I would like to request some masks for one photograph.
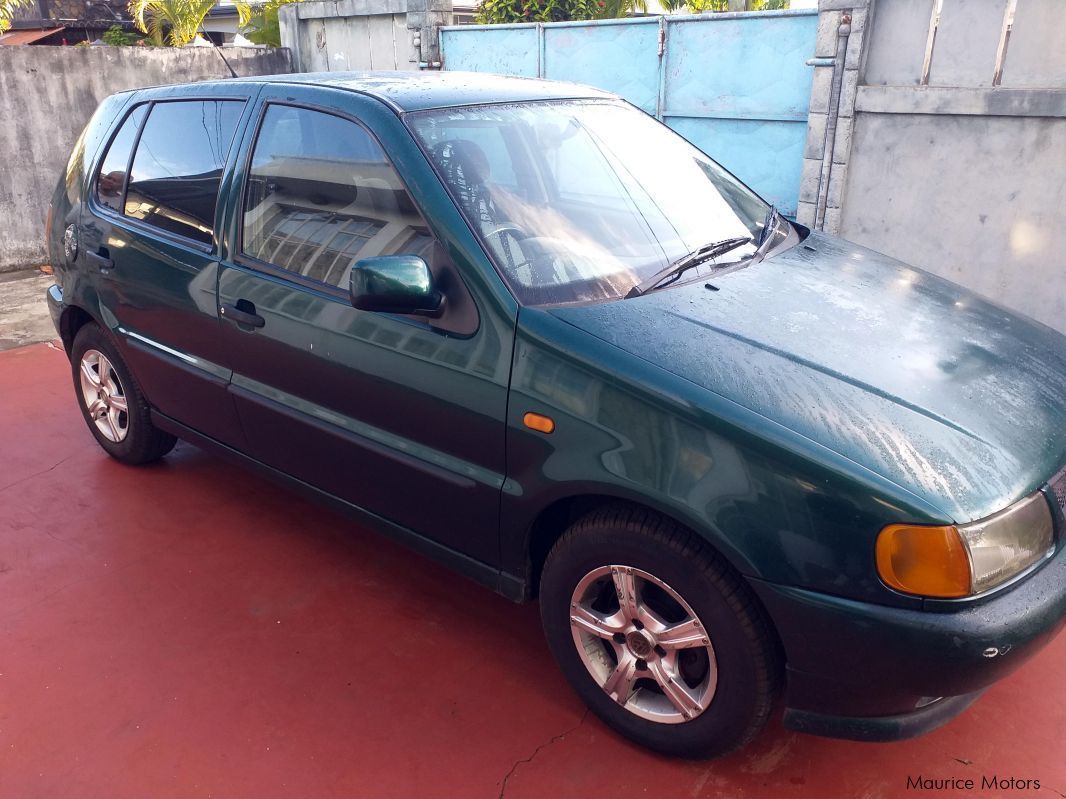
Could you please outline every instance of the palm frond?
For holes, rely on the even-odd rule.
[[[253,7],[250,19],[242,28],[242,34],[252,42],[256,44],[279,47],[281,46],[279,11],[282,6],[295,2],[300,2],[300,0],[268,0]]]
[[[250,3],[243,0],[236,0],[235,5],[238,15],[238,26],[242,28],[249,24],[254,12],[259,6],[258,4],[254,6]]]
[[[136,27],[150,36],[154,43],[161,45],[165,42],[172,46],[181,46],[190,42],[195,38],[202,28],[204,20],[215,4],[215,0],[129,0],[129,11]]]
[[[149,33],[145,23],[145,13],[147,9],[146,0],[130,0],[128,7],[128,11],[133,21],[136,28],[143,33]]]
[[[203,30],[203,24],[206,17],[211,10],[216,5],[216,0],[189,0],[188,5],[188,14],[186,18],[190,28],[186,32],[188,36],[186,42],[192,41],[198,33]]]
[[[12,19],[17,11],[21,8],[31,5],[32,0],[0,0],[0,33],[4,32],[10,28]]]

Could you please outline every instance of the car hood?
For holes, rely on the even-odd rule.
[[[714,291],[702,280],[631,299],[591,305],[552,308],[551,313],[574,326],[741,405],[881,475],[960,522],[985,517],[1045,482],[1066,459],[1066,338],[1047,327],[1018,316],[930,274],[849,242],[814,233],[802,243],[763,262],[713,279]]]

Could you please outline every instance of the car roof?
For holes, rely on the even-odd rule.
[[[375,71],[371,72],[326,72],[271,75],[192,84],[202,91],[214,86],[240,82],[311,85],[349,90],[375,97],[401,112],[477,104],[587,98],[617,98],[612,94],[588,86],[572,83],[483,73],[436,71],[400,72]],[[158,89],[175,88],[162,86]]]

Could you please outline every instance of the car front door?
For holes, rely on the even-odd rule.
[[[215,238],[217,197],[229,153],[258,87],[240,85],[204,96],[190,96],[188,89],[172,90],[130,106],[103,151],[89,190],[89,200],[81,215],[81,254],[99,298],[98,318],[109,329],[154,409],[206,435],[233,446],[244,442],[232,397],[228,394],[229,371],[223,351],[215,297],[220,252]]]
[[[240,169],[229,192],[231,212],[218,298],[223,320],[223,336],[233,368],[231,388],[254,458],[389,521],[416,532],[484,564],[497,564],[499,500],[504,481],[505,413],[516,307],[500,302],[475,264],[473,239],[397,116],[378,101],[346,91],[287,86],[265,88],[241,152]],[[425,258],[445,299],[445,312],[437,319],[356,310],[347,293],[352,264],[364,257],[414,254]],[[437,211],[424,217],[419,208]]]

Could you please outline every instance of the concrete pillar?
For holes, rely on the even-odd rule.
[[[867,48],[870,16],[874,0],[819,0],[819,23],[814,56],[809,62],[814,70],[797,219],[803,224],[831,233],[838,233],[842,205],[844,201],[856,96]]]
[[[279,21],[279,28],[282,47],[287,48],[290,54],[294,71],[299,72],[307,70],[303,55],[300,51],[299,35],[299,14],[296,2],[279,7],[278,17]]]
[[[453,17],[452,8],[452,0],[408,0],[407,13],[407,26],[412,37],[412,49],[416,54],[421,67],[431,69],[441,69],[441,58],[439,42],[439,27],[452,24]]]

